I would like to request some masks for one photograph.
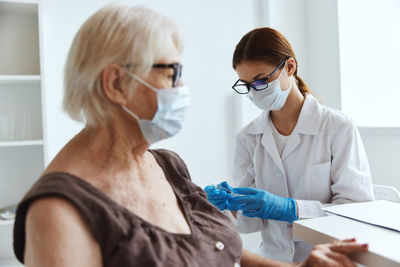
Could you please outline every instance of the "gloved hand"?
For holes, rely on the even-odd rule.
[[[270,219],[290,222],[290,223],[298,219],[296,202],[294,199],[281,197],[260,189],[243,187],[231,189],[236,193],[246,195],[231,198],[228,200],[227,207],[229,209],[231,205],[235,208],[239,207],[243,211],[243,215],[251,218],[256,217],[264,219]]]
[[[223,182],[216,186],[212,186],[210,185],[205,187],[204,190],[207,194],[207,197],[210,203],[211,203],[217,207],[221,210],[225,210],[227,207],[227,200],[228,200],[232,197],[230,193],[228,192],[231,192],[233,188],[230,187],[226,181]],[[226,189],[217,189],[217,187],[221,187]]]

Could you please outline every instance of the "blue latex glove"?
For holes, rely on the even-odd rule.
[[[231,188],[226,181],[224,181],[216,186],[212,185],[206,186],[203,190],[207,193],[207,197],[210,203],[211,203],[217,207],[221,210],[223,210],[227,209],[227,201],[233,196],[229,193],[233,190],[232,186]],[[217,189],[218,187],[222,189]]]
[[[230,205],[236,208],[239,206],[245,216],[253,218],[254,217],[258,217],[264,219],[270,219],[290,222],[290,223],[298,219],[297,212],[297,207],[295,199],[281,197],[260,189],[244,187],[234,188],[232,192],[245,195],[228,199],[228,210]]]

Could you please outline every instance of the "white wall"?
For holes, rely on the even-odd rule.
[[[240,115],[237,106],[237,98],[233,98],[233,91],[230,87],[237,78],[231,66],[231,60],[234,48],[241,36],[254,27],[254,1],[231,0],[217,1],[208,0],[199,2],[175,0],[165,1],[161,0],[141,1],[129,1],[129,3],[139,4],[152,8],[169,17],[179,26],[184,37],[185,45],[183,60],[184,67],[183,74],[184,82],[189,86],[191,91],[192,103],[182,132],[175,137],[159,143],[155,147],[166,147],[179,153],[185,160],[192,174],[193,180],[205,186],[204,181],[219,181],[225,179],[230,175],[233,155],[233,147],[234,137],[239,127],[235,118]],[[72,122],[61,110],[61,104],[63,92],[62,85],[62,72],[68,50],[74,35],[86,18],[104,5],[113,1],[101,0],[61,0],[57,1],[49,0],[40,0],[41,19],[42,63],[42,71],[45,91],[44,102],[46,110],[46,122],[47,163],[51,160],[63,145],[83,127],[79,123]]]
[[[313,93],[323,104],[337,109],[341,109],[340,78],[340,66],[339,53],[338,30],[337,0],[261,0],[256,3],[259,7],[258,12],[259,19],[257,22],[257,27],[271,27],[276,29],[282,33],[288,40],[291,44],[296,55],[298,63],[298,70],[299,76],[303,78]],[[242,116],[241,125],[245,125],[260,113],[260,110],[256,108],[246,97],[242,97],[241,103],[242,107]]]
[[[340,70],[343,111],[351,116],[360,127],[360,131],[370,164],[373,181],[376,184],[392,185],[400,189],[400,163],[398,155],[400,148],[400,109],[398,103],[400,95],[400,85],[398,81],[398,62],[400,58],[400,38],[398,32],[400,25],[400,0],[383,0],[379,1],[369,0],[338,0],[340,63]]]
[[[18,6],[5,3],[0,3],[0,34],[1,38],[0,45],[0,59],[2,64],[0,64],[0,73],[3,75],[14,75],[18,74],[23,75],[28,75],[39,74],[39,45],[38,38],[37,11],[35,5],[30,5]],[[13,51],[19,51],[17,53]]]
[[[338,28],[337,11],[337,0],[269,0],[269,6],[267,19],[265,25],[276,29],[282,33],[290,42],[296,55],[298,63],[298,75],[303,78],[315,96],[324,104],[335,108],[340,109],[340,91],[339,60]]]
[[[339,13],[341,65],[343,111],[352,116],[361,126],[372,127],[400,127],[400,106],[398,102],[400,98],[400,85],[398,75],[399,70],[398,63],[400,59],[400,36],[399,32],[400,26],[400,0],[354,0],[350,1],[339,0]]]
[[[398,154],[400,149],[400,128],[360,128],[360,133],[362,137],[367,154],[370,165],[373,182],[376,184],[390,185],[395,187],[400,191],[400,162]]]
[[[340,64],[338,34],[338,25],[337,0],[305,0],[306,10],[305,16],[307,29],[308,69],[308,78],[307,82],[312,91],[322,104],[332,107],[336,109],[341,109]]]

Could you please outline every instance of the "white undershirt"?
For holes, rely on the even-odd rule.
[[[291,135],[287,136],[280,134],[274,125],[271,119],[270,120],[272,130],[272,134],[278,151],[279,155],[282,156],[282,154],[290,136]]]

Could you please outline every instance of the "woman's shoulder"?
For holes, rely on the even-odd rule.
[[[97,190],[87,182],[82,179],[68,173],[62,172],[51,172],[41,176],[25,195],[18,205],[17,210],[17,219],[19,220],[25,221],[29,210],[33,207],[36,202],[41,203],[54,203],[50,206],[56,209],[59,204],[65,203],[69,203],[82,213],[88,213],[95,206],[95,202],[101,203],[101,199],[99,199]],[[58,199],[58,201],[54,201],[53,200]],[[48,201],[50,198],[52,201]]]
[[[85,226],[84,232],[87,226],[92,229],[88,229],[94,238],[98,237],[95,229],[90,221],[90,217],[94,206],[92,201],[90,201],[90,197],[84,197],[90,195],[82,187],[81,182],[79,178],[75,178],[68,174],[59,172],[60,173],[51,173],[41,176],[22,199],[17,208],[17,212],[14,227],[14,247],[15,253],[18,259],[23,263],[26,240],[26,232],[32,229],[39,234],[43,234],[50,233],[57,234],[52,230],[62,229],[64,224],[78,227]],[[43,233],[37,231],[41,229],[45,229]],[[59,220],[63,220],[61,224]]]
[[[176,171],[183,172],[184,175],[189,177],[186,178],[190,178],[189,173],[187,169],[187,167],[184,161],[179,155],[179,154],[173,151],[166,149],[150,149],[149,152],[153,154],[153,155],[164,170],[171,171]]]
[[[165,173],[171,180],[174,184],[178,184],[182,182],[182,180],[191,181],[190,173],[184,160],[175,152],[170,150],[164,149],[150,149],[149,152],[152,153],[158,163]]]
[[[97,256],[96,262],[100,262],[101,258],[99,246],[93,238],[84,221],[79,213],[73,205],[64,199],[56,197],[46,197],[33,202],[29,209],[26,220],[26,229],[27,233],[35,233],[36,238],[27,238],[25,251],[29,252],[24,255],[30,255],[35,254],[40,256],[41,260],[46,261],[51,261],[57,258],[66,256],[66,261],[73,265],[76,259],[68,258],[68,255],[80,255],[80,260],[88,260],[84,262],[90,262],[94,260],[80,253],[92,253]],[[15,250],[18,258],[21,258],[22,242],[18,242],[20,248]],[[85,252],[81,251],[74,244],[86,244]],[[63,243],[64,247],[56,246],[56,243]],[[49,251],[50,249],[53,253],[42,253],[42,251]]]
[[[243,127],[239,131],[236,136],[239,139],[246,139],[250,136],[255,136],[264,132],[265,126],[268,122],[269,111],[264,110],[255,118],[248,123]]]
[[[356,127],[356,125],[353,119],[348,115],[342,111],[325,105],[318,102],[319,116],[320,114],[321,129],[324,129],[330,131],[335,130],[339,130],[345,128],[351,128]]]
[[[157,149],[150,149],[149,152],[150,152],[154,155],[155,154],[158,156],[162,157],[166,159],[178,161],[184,163],[183,159],[179,156],[179,154],[171,150],[159,148]]]

